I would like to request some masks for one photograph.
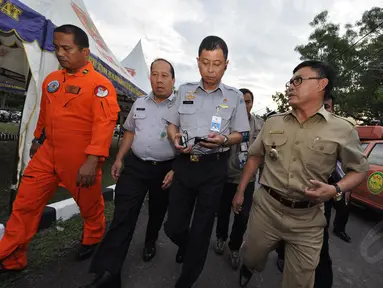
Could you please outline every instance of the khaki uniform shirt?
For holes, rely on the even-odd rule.
[[[208,149],[203,147],[198,144],[194,144],[195,137],[207,137],[212,131],[212,122],[213,116],[219,117],[220,121],[219,133],[223,135],[227,135],[235,131],[240,132],[249,131],[249,124],[243,94],[238,90],[232,87],[226,85],[221,82],[214,91],[207,91],[203,88],[202,81],[199,82],[187,83],[180,86],[177,93],[175,104],[164,117],[164,120],[179,127],[181,133],[186,134],[189,140],[188,144],[194,145],[192,150],[192,154],[207,154],[221,152],[229,150],[228,147],[213,149]]]
[[[274,115],[267,120],[255,142],[249,149],[249,155],[255,155],[264,157],[264,169],[260,183],[277,191],[287,198],[294,200],[306,200],[304,194],[305,188],[312,187],[311,179],[327,183],[329,176],[335,169],[338,160],[342,163],[343,169],[346,173],[350,171],[365,172],[369,170],[369,165],[361,147],[358,134],[353,124],[346,120],[328,112],[322,107],[318,112],[304,122],[300,123],[294,112],[290,111],[286,113]],[[274,148],[277,152],[278,157],[274,160],[270,151]]]
[[[243,165],[241,165],[240,160],[242,160],[243,154],[247,158],[248,151],[240,148],[248,148],[255,140],[261,130],[264,123],[263,119],[259,116],[251,115],[249,121],[250,127],[250,131],[242,133],[243,134],[242,143],[234,145],[230,148],[230,154],[228,162],[228,175],[227,182],[232,183],[239,184],[241,176],[243,169]],[[255,182],[255,177],[251,178],[251,182]]]

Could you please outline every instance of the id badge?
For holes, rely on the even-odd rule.
[[[241,142],[240,145],[240,151],[243,152],[247,152],[248,150],[248,146],[247,142]]]
[[[242,152],[238,154],[239,164],[240,169],[243,169],[247,161],[247,152]]]
[[[220,132],[221,128],[221,126],[222,118],[218,116],[213,116],[212,119],[211,126],[210,130],[216,132]]]

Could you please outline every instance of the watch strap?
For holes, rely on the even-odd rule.
[[[337,194],[342,193],[342,192],[340,188],[337,184],[333,184],[333,185],[336,189],[336,192]]]

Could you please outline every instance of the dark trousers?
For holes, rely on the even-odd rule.
[[[250,182],[247,187],[244,194],[244,202],[242,206],[242,209],[239,214],[235,214],[231,232],[230,236],[230,240],[228,244],[230,250],[235,251],[239,251],[243,241],[243,236],[246,230],[250,211],[251,208],[253,195],[255,186],[254,182]],[[226,241],[228,237],[228,232],[233,198],[236,192],[238,184],[230,183],[225,183],[219,209],[217,221],[216,234],[217,239],[221,239]]]
[[[115,191],[115,206],[114,217],[110,227],[94,256],[90,268],[90,272],[99,273],[107,271],[116,276],[120,273],[132,239],[136,224],[146,194],[149,190],[149,217],[146,234],[145,246],[155,245],[167,210],[169,191],[161,189],[162,183],[167,173],[172,169],[172,162],[170,161],[153,163],[148,161],[143,161],[131,153],[126,157],[124,169],[118,180]]]
[[[335,217],[333,223],[333,227],[334,231],[341,232],[345,232],[345,228],[349,218],[350,210],[350,204],[349,202],[346,206],[345,196],[343,193],[342,199],[338,201],[336,201],[332,199],[330,200],[331,204],[327,209],[328,216],[327,216],[329,220],[331,217],[331,209],[333,206],[336,211]]]
[[[327,225],[324,229],[322,250],[321,249],[319,262],[315,272],[315,279],[314,288],[331,288],[333,283],[332,260],[329,253],[329,234],[328,229],[331,216],[331,210],[332,204],[331,200],[326,202],[325,203],[325,216],[327,220]],[[281,242],[278,246],[276,250],[278,254],[278,258],[284,259],[285,255],[284,250],[284,242]]]
[[[184,263],[182,268],[182,272],[176,284],[175,288],[190,288],[198,278],[203,269],[206,260],[215,218],[215,213],[218,209],[226,176],[227,166],[227,153],[222,153],[206,156],[202,156],[199,162],[191,162],[189,155],[180,155],[175,159],[173,167],[175,174],[174,180],[171,187],[168,211],[168,218],[164,225],[165,232],[168,236],[184,253]],[[191,220],[194,208],[194,213],[192,221]]]

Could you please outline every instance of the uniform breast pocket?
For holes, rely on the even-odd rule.
[[[337,147],[338,147],[337,143],[327,140],[323,140],[318,137],[310,137],[308,141],[308,149],[309,154],[305,158],[305,164],[309,167],[318,171],[324,171],[331,170],[336,162],[337,158]]]
[[[283,162],[284,156],[284,147],[287,141],[288,140],[286,135],[284,134],[271,134],[264,138],[265,154],[265,159],[267,159],[273,161]]]
[[[147,114],[146,111],[135,111],[135,114],[134,112],[133,117],[135,121],[135,125],[138,131],[139,130],[143,130],[145,125],[145,119],[147,118]]]
[[[196,117],[197,107],[194,105],[196,104],[184,104],[180,106],[178,111],[180,115],[180,123],[182,128],[195,126],[198,123]]]
[[[222,119],[221,131],[223,131],[228,128],[229,128],[232,115],[234,108],[230,107],[226,108],[221,108],[219,111],[219,115]]]

